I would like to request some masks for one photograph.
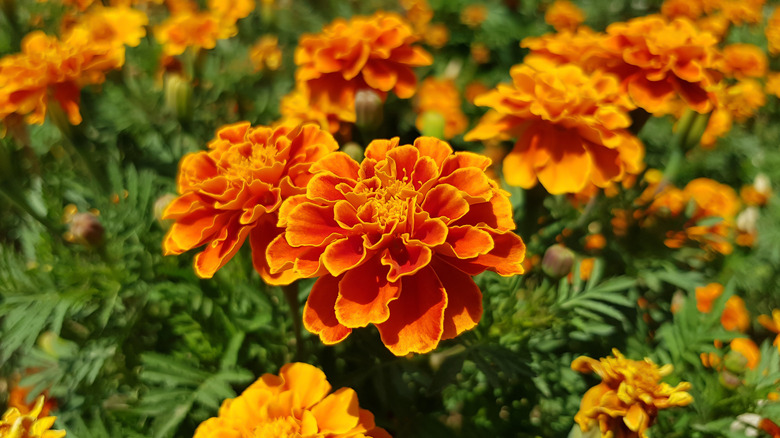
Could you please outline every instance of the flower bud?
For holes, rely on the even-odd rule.
[[[546,250],[542,262],[542,270],[549,276],[556,278],[560,278],[565,276],[570,273],[574,262],[575,256],[573,252],[567,248],[561,245],[553,245]]]
[[[179,120],[189,120],[192,114],[192,87],[189,81],[181,75],[175,74],[170,74],[165,76],[164,91],[164,100],[166,108],[175,114]]]
[[[685,138],[685,147],[689,148],[699,144],[709,122],[710,114],[708,113],[706,114],[697,114],[690,127]]]
[[[358,143],[350,142],[345,144],[341,147],[341,151],[345,153],[358,162],[362,161],[364,157],[364,150]]]
[[[155,219],[163,230],[168,230],[171,226],[175,220],[169,219],[163,219],[163,215],[165,210],[172,201],[178,197],[175,194],[167,193],[158,198],[155,202],[153,206],[153,214]]]
[[[368,89],[361,89],[356,92],[355,99],[356,125],[362,129],[375,129],[380,125],[383,119],[383,103],[382,99],[374,90]]]
[[[735,389],[741,385],[741,381],[739,377],[732,373],[726,370],[722,370],[719,376],[719,380],[722,385],[727,388],[731,389]]]
[[[75,243],[79,243],[86,246],[92,247],[99,246],[103,241],[105,230],[95,214],[88,212],[74,214],[70,222],[69,230],[66,234],[66,240]]]
[[[440,113],[436,111],[425,111],[420,117],[420,124],[417,126],[421,126],[421,135],[435,137],[440,139],[444,139],[444,134],[446,123],[445,117]]]

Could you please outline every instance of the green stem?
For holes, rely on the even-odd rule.
[[[294,334],[296,342],[296,359],[299,360],[303,359],[303,345],[301,317],[299,310],[300,308],[300,304],[298,298],[299,289],[297,281],[281,287],[289,307],[292,318]]]

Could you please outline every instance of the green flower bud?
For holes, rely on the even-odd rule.
[[[355,99],[356,125],[362,129],[375,129],[380,126],[383,119],[383,102],[380,96],[372,89],[361,89],[356,92]]]
[[[165,106],[176,115],[179,120],[189,120],[192,115],[192,87],[190,82],[183,76],[176,74],[169,74],[165,76],[164,91]]]
[[[440,113],[436,111],[425,111],[420,117],[421,122],[420,123],[422,135],[427,136],[435,137],[440,139],[444,139],[444,135],[446,123],[445,117]]]
[[[573,252],[567,248],[561,245],[553,245],[546,250],[542,262],[542,268],[545,273],[551,277],[556,278],[564,277],[570,273],[575,260],[575,256]]]

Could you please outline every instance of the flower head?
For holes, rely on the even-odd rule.
[[[348,21],[340,18],[328,25],[318,34],[306,34],[301,37],[295,53],[295,62],[298,66],[295,79],[303,85],[313,107],[320,108],[336,106],[344,109],[340,117],[344,121],[355,122],[354,101],[357,91],[362,88],[371,88],[383,97],[392,90],[399,98],[409,98],[415,93],[416,79],[411,67],[429,65],[432,61],[431,55],[419,47],[412,45],[418,38],[408,23],[397,14],[378,12],[370,17],[354,17]]]
[[[144,12],[126,6],[110,7],[92,7],[74,26],[83,29],[90,35],[91,44],[105,44],[134,47],[139,45],[141,40],[146,34],[145,27],[148,23],[148,18]]]
[[[163,53],[170,56],[182,54],[189,46],[198,49],[213,49],[216,45],[216,40],[229,38],[238,33],[234,23],[225,23],[219,15],[208,11],[185,11],[172,15],[154,29],[155,38],[163,47]]]
[[[265,281],[276,284],[287,282],[283,274],[276,275],[269,272],[264,255],[266,246],[282,231],[276,227],[278,209],[284,199],[302,193],[311,176],[310,165],[339,147],[330,135],[313,125],[297,126],[282,126],[274,129],[264,126],[250,127],[248,121],[222,127],[209,145],[209,150],[187,155],[181,160],[178,181],[179,197],[166,208],[163,219],[175,219],[163,242],[164,254],[178,254],[206,244],[206,249],[195,257],[195,271],[200,277],[209,278],[235,254],[248,237],[251,243],[255,267]]]
[[[34,407],[29,412],[22,414],[19,409],[12,407],[5,412],[0,420],[0,438],[61,438],[66,435],[66,431],[54,431],[50,430],[56,418],[51,416],[42,416],[41,414],[45,404],[44,396],[39,396],[36,401]]]
[[[780,53],[780,7],[775,7],[768,20],[765,30],[765,34],[768,44],[768,49],[771,54],[776,55]]]
[[[356,392],[349,388],[342,388],[330,394],[331,387],[322,371],[306,363],[291,363],[282,367],[278,375],[265,374],[234,399],[225,400],[219,410],[218,416],[206,420],[196,429],[194,438],[242,437],[273,438],[314,437],[343,438],[391,438],[383,428],[376,427],[373,415],[368,411],[360,408]]]
[[[461,110],[461,99],[453,79],[439,79],[431,77],[423,81],[417,93],[415,109],[418,114],[416,125],[418,129],[422,132],[423,128],[422,126],[423,114],[429,111],[437,112],[443,116],[445,120],[444,137],[449,139],[463,132],[467,127],[468,121]]]
[[[768,66],[768,62],[766,54],[757,46],[750,44],[737,43],[726,46],[717,62],[717,69],[728,76],[737,78],[752,77],[759,78],[766,75]]]
[[[473,4],[468,6],[467,6],[461,11],[460,20],[461,22],[471,28],[477,28],[487,19],[488,13],[487,7],[483,4]]]
[[[703,313],[709,313],[712,309],[714,301],[723,294],[724,286],[718,283],[711,283],[707,285],[695,288],[696,305],[698,310]]]
[[[639,172],[643,166],[644,149],[640,141],[625,129],[631,125],[616,77],[596,72],[591,76],[575,65],[555,65],[537,58],[532,64],[520,64],[512,68],[513,85],[500,85],[494,90],[475,99],[475,104],[492,108],[466,136],[466,140],[508,139],[517,138],[514,148],[503,161],[504,177],[508,184],[528,188],[534,186],[538,180],[550,193],[557,194],[578,192],[591,182],[602,188],[612,181],[620,181],[626,174]]]
[[[721,325],[727,330],[736,330],[742,332],[746,332],[750,326],[750,315],[745,306],[744,300],[740,297],[736,295],[732,295],[727,301],[721,317]]]
[[[777,334],[772,345],[776,345],[780,351],[780,309],[774,309],[771,314],[771,317],[767,315],[760,315],[758,318],[758,322],[768,330]]]
[[[576,29],[585,19],[584,12],[578,7],[568,0],[556,0],[553,4],[549,6],[545,14],[545,22],[554,27],[556,31],[571,30]]]
[[[356,328],[375,323],[385,345],[396,355],[432,351],[442,339],[452,338],[476,325],[482,315],[481,292],[470,277],[489,269],[507,276],[521,273],[525,247],[520,237],[511,231],[515,227],[507,194],[484,174],[490,160],[477,154],[453,151],[447,143],[430,137],[420,137],[411,145],[399,145],[399,139],[373,141],[365,150],[365,159],[359,164],[340,151],[330,155],[312,167],[319,173],[308,183],[306,194],[289,198],[280,209],[279,226],[287,228],[268,248],[267,254],[272,274],[290,272],[293,277],[320,277],[314,285],[304,309],[304,326],[327,344],[339,343]]]
[[[273,35],[263,35],[250,49],[250,61],[251,59],[255,71],[261,71],[266,68],[269,70],[274,71],[280,68],[282,57],[282,53],[278,45],[278,38]]]
[[[571,365],[572,370],[584,373],[596,373],[603,381],[586,392],[582,399],[579,412],[575,416],[575,420],[585,432],[594,427],[598,427],[603,437],[648,438],[647,430],[654,421],[659,410],[688,405],[694,400],[686,391],[692,386],[687,382],[682,382],[674,387],[660,381],[673,370],[671,365],[659,367],[649,359],[638,361],[627,359],[617,350],[613,349],[613,357],[602,358],[598,361],[587,357],[581,357],[574,360]]]

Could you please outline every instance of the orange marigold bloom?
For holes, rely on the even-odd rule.
[[[484,64],[490,62],[490,50],[488,46],[483,43],[475,42],[470,45],[470,50],[471,58],[478,64]]]
[[[422,34],[424,42],[433,48],[438,49],[445,46],[449,40],[449,30],[446,25],[438,23],[437,24],[433,24],[427,27]]]
[[[713,304],[716,299],[722,295],[724,289],[723,285],[716,283],[711,283],[707,285],[695,288],[695,296],[698,310],[703,313],[709,313],[712,309]]]
[[[75,28],[61,40],[38,31],[31,32],[22,40],[22,53],[5,56],[0,61],[0,120],[14,113],[26,116],[27,123],[40,124],[44,122],[48,106],[52,99],[60,104],[71,124],[78,125],[82,121],[78,106],[80,99],[80,89],[82,85],[102,83],[105,79],[105,73],[109,70],[121,67],[124,62],[124,47],[112,44],[102,44],[92,41],[92,35],[83,28]]]
[[[719,0],[715,2],[704,2],[708,7],[713,8],[717,7],[724,16],[731,22],[736,25],[749,24],[756,24],[762,21],[763,15],[763,7],[766,0]]]
[[[0,437],[9,438],[61,438],[66,435],[66,431],[57,431],[49,430],[53,425],[56,417],[47,416],[42,413],[45,404],[45,400],[44,396],[39,396],[36,400],[34,407],[28,413],[21,413],[19,409],[11,407],[4,413],[0,419]]]
[[[740,190],[740,197],[745,204],[749,206],[765,206],[768,202],[772,195],[772,189],[770,179],[763,174],[758,174],[754,180],[753,184],[743,186]]]
[[[235,24],[223,23],[221,17],[211,12],[191,11],[185,11],[172,15],[159,25],[154,28],[154,36],[163,47],[163,54],[172,56],[182,54],[189,46],[197,50],[204,49],[213,49],[216,45],[216,40],[229,38],[238,33]]]
[[[582,398],[580,409],[575,416],[575,420],[583,431],[587,431],[594,427],[598,427],[603,437],[648,438],[647,429],[654,423],[659,410],[673,407],[686,406],[694,400],[687,391],[692,386],[687,382],[682,382],[674,387],[660,381],[673,370],[671,365],[659,367],[649,359],[638,361],[626,359],[617,349],[613,349],[613,357],[602,358],[598,361],[584,356],[574,360],[571,365],[572,370],[584,373],[594,372],[601,378],[602,382],[588,390]]]
[[[680,17],[685,17],[694,20],[700,17],[703,12],[701,2],[697,0],[665,0],[661,7],[661,13],[666,16],[671,18]]]
[[[422,82],[417,94],[415,109],[418,114],[416,121],[417,128],[422,131],[423,115],[425,112],[432,111],[441,114],[445,120],[444,137],[449,139],[465,131],[469,122],[461,110],[461,102],[460,95],[456,87],[453,79],[440,79],[429,77]]]
[[[595,258],[589,257],[590,258],[585,258],[580,261],[579,269],[580,273],[580,280],[586,281],[590,279],[595,263]]]
[[[775,7],[769,19],[765,28],[765,34],[768,44],[769,54],[776,55],[780,53],[780,7]]]
[[[490,90],[486,85],[481,82],[477,81],[472,81],[466,86],[464,94],[465,98],[468,102],[473,104],[476,98],[477,97],[490,91]]]
[[[750,315],[745,306],[744,300],[740,297],[736,295],[732,295],[727,301],[723,312],[721,316],[721,325],[727,330],[737,330],[744,333],[750,326]]]
[[[217,0],[208,0],[208,10],[221,19],[223,26],[233,26],[240,19],[247,17],[255,8],[255,0],[235,0],[231,1]]]
[[[290,363],[281,368],[279,375],[265,374],[234,399],[225,400],[219,410],[218,415],[203,422],[195,431],[194,438],[247,437],[305,437],[356,438],[360,437],[391,438],[383,428],[376,427],[373,414],[364,409],[360,409],[357,393],[350,388],[342,388],[330,394],[331,387],[322,371],[313,366],[303,363]]]
[[[767,79],[766,83],[765,88],[766,93],[771,94],[779,98],[780,98],[780,73],[772,72],[767,75]],[[780,23],[777,25],[780,26]]]
[[[340,120],[350,116],[345,114],[344,109],[331,104],[328,102],[320,102],[317,106],[309,100],[309,94],[306,90],[305,85],[298,84],[296,88],[281,99],[279,106],[282,119],[276,124],[291,124],[314,123],[318,124],[322,129],[327,130],[330,134],[335,134],[343,128]]]
[[[365,158],[360,164],[339,151],[320,160],[312,169],[319,172],[308,184],[306,194],[289,198],[281,207],[278,226],[287,228],[268,246],[267,255],[272,272],[299,278],[320,276],[311,291],[303,312],[304,326],[327,344],[334,344],[346,338],[354,328],[375,324],[385,345],[397,356],[412,352],[425,353],[436,348],[440,340],[452,338],[477,325],[482,313],[481,291],[470,277],[486,270],[509,276],[521,273],[525,247],[522,239],[511,231],[515,227],[507,194],[484,174],[491,161],[484,156],[467,152],[454,153],[447,143],[431,137],[420,137],[411,145],[399,145],[399,139],[372,141],[365,150]]]
[[[606,245],[606,239],[603,234],[597,233],[599,234],[590,234],[585,237],[585,242],[584,247],[586,251],[597,251],[603,249]]]
[[[696,25],[700,30],[712,33],[717,38],[721,40],[724,38],[730,27],[730,22],[724,15],[720,13],[709,15],[707,15],[696,20]]]
[[[21,415],[27,415],[31,412],[36,409],[38,402],[38,398],[31,403],[27,401],[30,391],[32,387],[19,386],[17,381],[11,381],[11,389],[9,393],[7,402],[8,408],[16,408]],[[52,398],[48,398],[48,391],[44,391],[42,395],[45,400],[38,415],[42,417],[47,417],[51,411],[57,408],[57,404],[56,400]]]
[[[461,12],[460,19],[461,22],[471,28],[475,28],[480,26],[486,19],[488,14],[488,10],[486,6],[482,4],[474,4],[465,7]]]
[[[750,44],[737,43],[726,46],[723,50],[721,56],[716,65],[718,70],[728,76],[737,78],[752,77],[760,78],[766,75],[768,66],[768,60],[766,54],[757,46]]]
[[[433,11],[426,0],[401,0],[400,3],[406,12],[406,17],[411,24],[418,35],[423,34],[429,26],[429,23],[433,17]]]
[[[135,47],[139,45],[141,40],[146,34],[145,27],[148,23],[148,18],[144,12],[126,6],[110,7],[99,6],[91,9],[78,20],[75,27],[84,29],[90,36],[91,44],[102,43],[120,46],[124,45]]]
[[[545,22],[554,27],[556,31],[571,30],[575,29],[584,22],[585,18],[584,12],[578,7],[568,0],[556,0],[553,4],[549,6],[545,14]]]
[[[278,208],[287,197],[301,194],[312,175],[309,170],[310,165],[339,147],[330,135],[313,125],[297,126],[282,126],[274,129],[264,126],[250,127],[248,121],[222,127],[208,146],[210,150],[188,154],[181,160],[178,181],[179,197],[166,208],[162,219],[175,219],[163,242],[165,255],[178,254],[203,245],[207,245],[204,251],[195,256],[194,267],[198,277],[209,278],[232,258],[248,237],[252,247],[254,266],[264,280],[272,284],[290,283],[285,273],[270,273],[265,258],[265,247],[283,231],[276,227]]]
[[[324,28],[320,34],[303,34],[295,53],[295,62],[298,66],[295,80],[306,85],[305,89],[315,107],[326,108],[333,106],[343,108],[341,119],[348,122],[355,122],[355,95],[360,88],[371,88],[383,98],[392,90],[400,99],[413,97],[416,86],[416,78],[412,68],[432,64],[432,56],[422,48],[412,45],[418,38],[407,22],[397,14],[378,12],[370,17],[353,17],[349,21],[339,18]]]
[[[615,77],[596,72],[591,77],[575,65],[552,65],[542,60],[534,60],[533,64],[519,64],[510,69],[513,85],[499,85],[497,89],[476,98],[475,104],[492,108],[465,137],[466,141],[517,138],[514,148],[504,160],[503,166],[504,178],[508,184],[530,189],[538,180],[551,194],[574,193],[584,189],[589,181],[602,188],[612,181],[619,181],[628,173],[638,173],[643,165],[644,150],[640,141],[626,130],[632,124],[622,104],[619,84]]]
[[[754,370],[758,365],[761,358],[761,354],[759,348],[751,339],[745,338],[737,338],[731,341],[730,346],[731,350],[738,353],[744,357],[746,361],[745,366],[749,369]]]
[[[774,309],[772,312],[771,317],[766,315],[760,315],[758,318],[758,322],[768,330],[777,334],[774,340],[773,345],[777,346],[780,351],[780,309]]]
[[[278,38],[274,35],[263,35],[250,49],[249,54],[253,67],[256,72],[263,70],[265,68],[274,71],[280,67],[282,59],[282,53],[278,45]]]

